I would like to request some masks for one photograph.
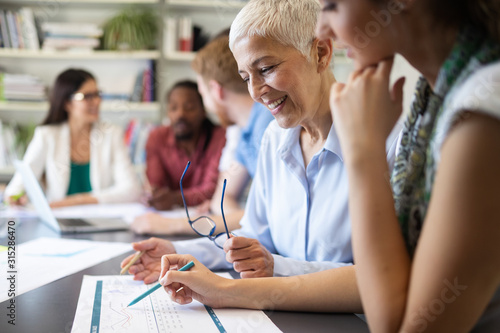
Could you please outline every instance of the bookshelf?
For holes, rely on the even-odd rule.
[[[0,48],[0,66],[11,72],[37,75],[50,87],[56,75],[66,68],[75,67],[86,69],[95,75],[101,88],[106,92],[122,92],[133,87],[137,73],[145,68],[151,60],[156,61],[156,82],[158,86],[156,102],[142,103],[123,101],[103,101],[101,105],[102,119],[125,126],[129,119],[134,118],[159,123],[164,116],[165,102],[162,98],[167,90],[178,80],[195,79],[195,74],[189,66],[195,56],[195,52],[166,51],[164,45],[164,20],[169,17],[190,17],[194,24],[201,27],[204,34],[209,38],[229,27],[239,10],[245,5],[247,1],[229,0],[59,0],[55,1],[37,0],[2,0],[0,8],[14,9],[26,6],[42,13],[47,20],[57,22],[90,22],[102,24],[119,11],[130,5],[144,5],[154,8],[160,15],[158,45],[155,50],[133,51],[110,51],[72,52]],[[48,102],[0,102],[0,120],[21,123],[39,123],[44,117],[48,109]],[[340,54],[335,57],[334,73],[340,80],[349,73],[352,64],[350,60]],[[0,177],[11,174],[13,167],[0,168]]]
[[[98,50],[90,52],[53,51],[43,50],[10,49],[0,48],[0,59],[17,59],[22,58],[35,60],[42,59],[73,59],[82,60],[129,59],[160,59],[160,52],[156,50],[132,51],[104,51]]]

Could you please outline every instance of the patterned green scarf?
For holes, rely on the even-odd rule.
[[[459,86],[476,70],[481,66],[496,60],[500,58],[500,48],[498,44],[484,38],[483,35],[468,26],[460,32],[456,42],[448,58],[444,63],[438,75],[434,92],[424,77],[419,78],[410,112],[404,124],[400,150],[396,158],[391,180],[396,211],[409,252],[413,256],[426,214],[431,195],[435,172],[437,167],[430,148],[435,131],[437,121],[442,113],[444,101],[452,89]]]

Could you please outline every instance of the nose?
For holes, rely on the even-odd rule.
[[[248,87],[249,92],[253,100],[257,102],[260,102],[263,95],[267,92],[266,85],[265,85],[263,80],[256,78],[249,78],[250,81]]]

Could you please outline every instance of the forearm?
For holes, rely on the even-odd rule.
[[[242,211],[242,209],[237,200],[226,192],[225,194],[224,203],[224,212],[226,216],[230,213],[234,212],[235,211]],[[218,192],[220,191],[216,191],[213,196],[210,202],[210,209],[212,213],[219,215],[221,214],[221,195],[223,194]]]
[[[310,274],[291,277],[242,279],[230,281],[226,286],[227,297],[224,298],[224,306],[231,307],[290,311],[331,312],[363,312],[356,283],[354,265]]]
[[[352,224],[354,258],[357,265],[357,280],[360,291],[363,296],[363,304],[372,329],[376,328],[386,332],[396,331],[400,324],[404,314],[410,269],[410,261],[396,216],[387,163],[383,149],[372,149],[371,153],[356,159],[352,158],[348,162],[348,174],[350,187],[349,196],[349,207]]]
[[[225,213],[225,218],[228,230],[230,231],[233,230],[241,228],[239,223],[244,214],[244,210],[242,209],[238,209],[240,210],[233,211],[229,213]],[[211,215],[210,218],[212,218],[216,225],[216,229],[215,233],[217,234],[221,232],[225,232],[225,229],[223,220],[221,215]]]
[[[341,267],[348,266],[352,265],[352,263],[336,262],[332,261],[309,261],[299,260],[282,256],[277,254],[273,254],[274,266],[274,270],[273,275],[276,277],[281,277],[301,275],[306,274],[318,272]]]
[[[49,203],[52,208],[56,208],[69,206],[80,205],[90,204],[94,204],[98,203],[98,202],[97,198],[89,194],[84,193],[86,194],[79,194],[71,195],[61,200]]]

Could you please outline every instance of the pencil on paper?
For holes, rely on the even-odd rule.
[[[144,251],[139,251],[141,252],[137,252],[136,254],[130,261],[126,266],[124,266],[120,272],[120,275],[122,275],[126,272],[127,272],[130,267],[144,254]]]

